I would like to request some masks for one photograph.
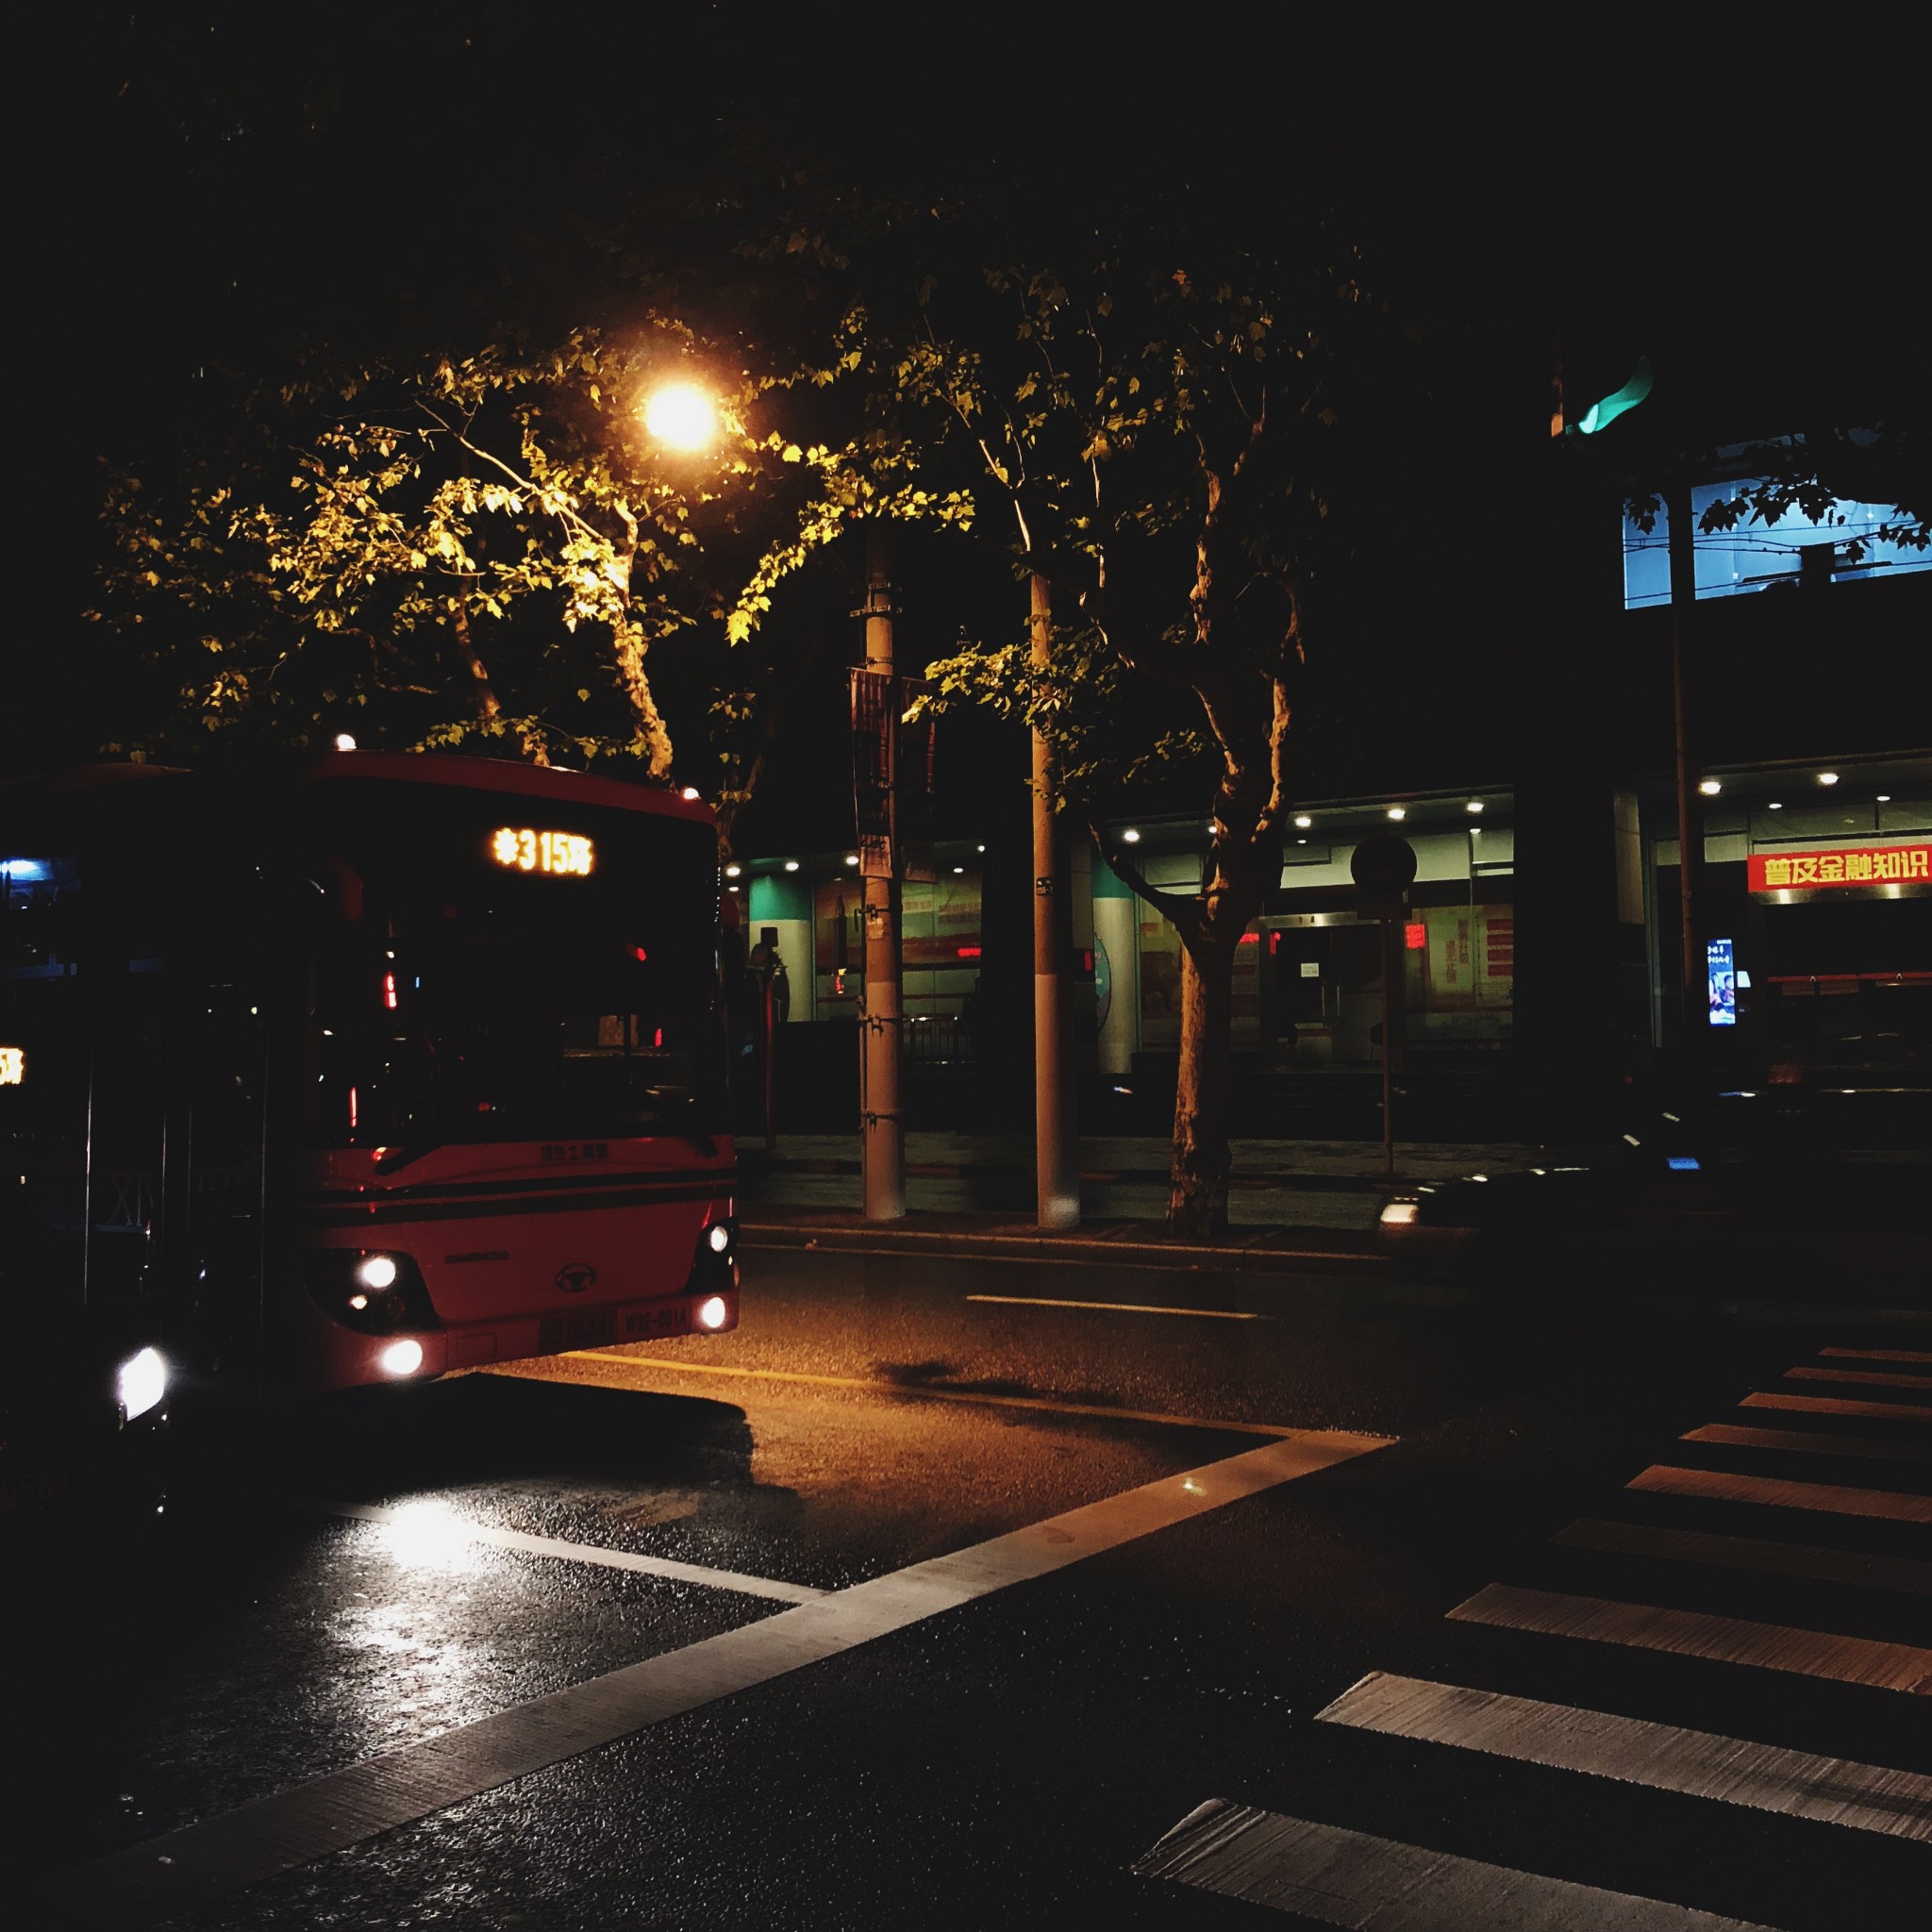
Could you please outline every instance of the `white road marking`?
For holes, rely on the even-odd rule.
[[[1625,1485],[1633,1491],[1917,1523],[1932,1523],[1932,1496],[1680,1467],[1654,1466],[1640,1473]]]
[[[974,1293],[962,1297],[968,1302],[1131,1313],[1170,1315],[1243,1321],[1265,1319],[1257,1313],[1181,1307],[1172,1306],[1115,1304],[1073,1299],[1012,1296]]]
[[[1801,1431],[1770,1429],[1713,1423],[1687,1432],[1680,1441],[1798,1453],[1850,1457],[1877,1460],[1932,1461],[1932,1444],[1890,1442],[1876,1438],[1843,1436],[1821,1430]]]
[[[1557,1533],[1552,1541],[1564,1546],[1716,1567],[1757,1570],[1793,1577],[1932,1595],[1932,1563],[1899,1557],[1726,1535],[1584,1519]]]
[[[1305,1432],[1076,1508],[952,1555],[936,1557],[358,1763],[59,1875],[43,1888],[46,1917],[58,1923],[131,1932],[560,1761],[952,1609],[1387,1445],[1391,1439],[1330,1431]]]
[[[1923,1405],[1782,1393],[1778,1391],[1755,1391],[1742,1398],[1739,1407],[1779,1409],[1800,1412],[1932,1422],[1932,1408]]]
[[[1318,1714],[1318,1720],[1732,1804],[1924,1841],[1932,1840],[1932,1777],[1593,1710],[1376,1672],[1364,1677]]]
[[[1932,1364],[1932,1352],[1904,1350],[1868,1349],[1842,1347],[1827,1347],[1819,1352],[1822,1357]]]
[[[1842,1370],[1800,1366],[1785,1371],[1785,1379],[1817,1380],[1841,1384],[1882,1386],[1905,1389],[1932,1390],[1932,1376],[1902,1372],[1863,1370]]]
[[[433,1524],[433,1534],[517,1552],[625,1571],[793,1604],[812,1602],[833,1593],[818,1588],[531,1534],[474,1523],[453,1513],[438,1512]],[[422,1518],[410,1506],[393,1507],[319,1501],[313,1507],[329,1515],[408,1530]]]
[[[1631,1646],[1924,1695],[1932,1695],[1932,1650],[1908,1644],[1858,1638],[1626,1602],[1493,1584],[1446,1614],[1452,1619],[1541,1634]]]
[[[1359,1932],[1471,1932],[1471,1927],[1508,1927],[1523,1932],[1766,1932],[1766,1928],[1692,1908],[1491,1864],[1221,1800],[1211,1800],[1182,1821],[1131,1868],[1140,1875],[1180,1882]]]

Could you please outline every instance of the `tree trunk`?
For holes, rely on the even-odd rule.
[[[1217,930],[1221,921],[1204,921],[1200,933],[1183,945],[1179,1059],[1168,1218],[1171,1233],[1196,1239],[1218,1239],[1226,1233],[1231,1157],[1227,1135],[1230,1075],[1232,965],[1241,926]]]

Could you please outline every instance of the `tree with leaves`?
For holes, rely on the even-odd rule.
[[[1017,565],[1053,593],[1052,641],[984,641],[929,667],[939,704],[980,703],[1047,735],[1064,807],[1083,816],[1101,858],[1177,928],[1183,948],[1182,1005],[1169,1215],[1176,1233],[1213,1237],[1226,1228],[1232,971],[1237,945],[1279,879],[1284,829],[1295,803],[1294,729],[1308,689],[1311,629],[1333,650],[1344,633],[1338,586],[1346,566],[1330,517],[1344,412],[1361,403],[1357,375],[1377,321],[1353,256],[1311,238],[1291,253],[1181,228],[1160,252],[1091,237],[1074,268],[996,266],[960,292],[925,280],[894,371],[902,391],[938,420],[991,502],[1005,499]],[[1201,883],[1192,893],[1156,887],[1104,831],[1104,820],[1145,783],[1192,777],[1212,803]]]
[[[105,507],[113,546],[94,620],[135,644],[172,685],[174,707],[152,749],[185,717],[206,731],[240,729],[302,742],[368,711],[421,747],[506,740],[526,757],[625,755],[668,782],[675,748],[647,665],[652,649],[705,614],[676,575],[712,505],[758,468],[762,452],[725,411],[725,445],[698,463],[655,445],[636,418],[643,391],[693,361],[689,332],[662,324],[623,345],[583,331],[537,355],[492,345],[399,374],[361,371],[333,385],[299,380],[246,399],[244,437],[225,439],[192,462],[116,477]]]

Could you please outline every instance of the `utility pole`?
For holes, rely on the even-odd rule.
[[[883,687],[884,714],[880,724],[888,803],[888,829],[882,837],[860,828],[864,940],[864,985],[859,1023],[863,1214],[867,1221],[896,1221],[906,1214],[904,1126],[901,1081],[902,1000],[900,930],[901,897],[897,818],[899,695],[893,658],[893,613],[887,529],[880,520],[866,525],[865,672]]]
[[[1048,736],[1036,725],[1031,734],[1036,1145],[1038,1225],[1048,1230],[1077,1227],[1081,1210],[1065,979],[1073,941],[1064,833],[1057,812],[1055,762]],[[1053,623],[1050,580],[1037,569],[1030,576],[1030,663],[1036,674],[1044,674],[1050,662]]]
[[[1695,625],[1694,535],[1690,483],[1681,472],[1665,489],[1671,592],[1675,774],[1679,859],[1683,1041],[1681,1055],[1686,1106],[1701,1114],[1707,1098],[1709,1053],[1707,955],[1703,911],[1704,839],[1699,768],[1690,687],[1690,659]]]

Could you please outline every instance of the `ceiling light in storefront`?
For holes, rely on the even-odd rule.
[[[1406,808],[1399,807],[1391,807],[1387,809],[1387,817],[1391,821],[1399,822],[1406,818]]]
[[[1131,844],[1140,841],[1141,834],[1138,829],[1129,827],[1124,830],[1121,836],[1124,842]]]
[[[1481,814],[1485,808],[1484,801],[1477,799],[1473,799],[1467,802],[1466,808],[1467,811],[1473,814]]]
[[[1699,782],[1698,790],[1703,795],[1713,797],[1720,794],[1722,788],[1721,782],[1713,778],[1707,778]]]
[[[799,862],[795,860],[786,860],[783,868],[788,874],[797,872],[799,868]]]
[[[725,877],[730,878],[735,878],[740,876],[741,873],[741,867],[736,863],[731,863],[724,868]]]
[[[1818,772],[1816,781],[1822,785],[1828,786],[1834,785],[1839,782],[1839,774],[1835,772]]]
[[[1311,817],[1307,814],[1297,814],[1293,822],[1297,828],[1307,828],[1311,826],[1312,823]]]

